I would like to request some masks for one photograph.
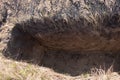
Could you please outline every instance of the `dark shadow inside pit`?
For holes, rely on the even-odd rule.
[[[32,50],[33,46],[37,45],[38,47],[39,42],[32,37],[32,36],[25,32],[20,30],[18,27],[14,27],[13,31],[12,32],[12,37],[8,44],[8,49],[7,47],[4,53],[5,56],[19,61],[19,60],[26,61],[31,63],[36,64],[37,61],[39,65],[42,66],[46,67],[51,68],[55,71],[59,73],[68,74],[72,76],[77,76],[81,74],[84,74],[89,73],[92,68],[101,68],[105,70],[106,72],[112,65],[113,67],[113,71],[115,71],[119,72],[120,70],[120,53],[100,53],[90,52],[88,53],[72,52],[60,50],[57,51],[53,50],[48,50],[44,52],[44,55],[41,60],[40,57],[38,54],[34,54],[35,52],[34,50],[33,53]],[[34,55],[37,55],[38,58],[34,57]],[[41,51],[40,50],[37,46],[38,49],[35,50]],[[32,53],[31,55],[31,51]],[[40,64],[39,62],[40,60]]]
[[[120,57],[120,53],[87,53],[81,54],[78,52],[73,52],[73,53],[61,51],[58,51],[54,52],[50,52],[44,55],[42,62],[42,66],[53,68],[54,70],[61,73],[65,73],[69,74],[73,76],[76,76],[81,74],[85,74],[90,72],[92,68],[99,68],[97,69],[101,68],[106,71],[112,66],[113,66],[113,71],[118,71],[116,72],[120,71],[120,63],[119,65],[120,61],[119,59]]]
[[[29,33],[28,33],[33,27],[33,32],[37,30],[39,30],[39,28],[41,28],[40,30],[44,33],[49,32],[46,30],[49,30],[48,26],[42,24],[42,22],[41,22],[42,27],[38,25],[41,23],[37,23],[36,24],[33,22],[30,28],[28,27],[24,27],[29,29],[26,30],[24,30],[21,25],[17,24],[16,25],[13,29],[11,33],[11,38],[8,43],[7,46],[7,48],[3,51],[3,55],[10,58],[17,60],[30,62],[34,64],[38,64],[45,67],[51,68],[55,71],[60,73],[69,74],[73,76],[77,76],[77,75],[89,73],[92,68],[101,68],[107,71],[112,65],[113,67],[113,71],[115,71],[119,72],[120,70],[120,52],[112,53],[98,53],[92,52],[86,53],[88,52],[83,53],[79,52],[73,52],[69,51],[59,50],[45,49],[44,51],[44,47],[41,46],[42,43],[41,43]],[[49,25],[50,20],[45,20],[47,21],[46,24]],[[77,22],[76,23],[75,21],[73,26],[75,26]],[[38,26],[34,28],[33,25],[34,25]],[[76,28],[78,27],[80,28],[78,24],[76,27]],[[53,26],[53,24],[50,25]],[[64,25],[65,27],[64,23],[62,26]],[[68,25],[70,24],[65,24]],[[83,30],[82,28],[81,31]]]
[[[85,74],[90,73],[91,69],[94,68],[98,68],[98,69],[100,68],[106,71],[107,73],[107,71],[111,66],[113,67],[112,70],[116,72],[119,72],[120,70],[120,53],[86,53],[74,52],[70,52],[59,50],[61,51],[49,51],[45,52],[45,53],[42,59],[39,59],[41,60],[40,62],[42,63],[38,63],[41,66],[46,67],[52,69],[56,72],[64,74],[68,74],[72,76],[77,76],[81,74]],[[29,54],[28,56],[23,54],[24,55],[20,55],[15,58],[15,54],[14,53],[14,58],[13,58],[13,54],[11,58],[17,60],[19,61],[20,60],[34,64],[36,64],[36,60],[37,60],[37,63],[38,61],[38,59],[36,59],[34,57],[34,61],[32,61],[32,58]]]

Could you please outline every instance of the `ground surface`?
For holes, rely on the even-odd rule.
[[[120,0],[64,0],[66,1],[60,0],[4,0],[0,0],[0,58],[0,80],[120,80],[120,51],[119,53],[120,47],[119,42],[120,34],[120,4]],[[82,53],[77,51],[82,47],[85,51],[87,49],[96,52],[86,52]],[[46,38],[44,34],[42,38],[40,34],[45,33],[49,35]],[[102,52],[97,53],[96,50],[99,51],[109,51],[108,53]],[[74,37],[79,34],[76,32],[80,32],[80,36]],[[41,53],[45,53],[44,54],[41,59]],[[111,53],[111,50],[115,51],[115,53]],[[63,34],[65,33],[69,33],[69,30],[71,34]],[[56,42],[55,44],[51,44],[52,42]],[[36,59],[37,63],[32,59]],[[15,23],[14,25],[10,23],[9,22]],[[86,37],[85,34],[89,34]],[[35,23],[36,26],[34,26],[34,21]],[[49,34],[53,34],[50,36]],[[16,25],[16,27],[13,26]],[[46,46],[47,50],[45,48]],[[22,30],[21,28],[22,25]]]

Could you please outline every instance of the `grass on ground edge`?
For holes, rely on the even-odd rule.
[[[22,62],[13,61],[15,60],[6,59],[5,57],[1,56],[0,57],[0,80],[120,80],[120,75],[119,75],[115,72],[113,72],[109,70],[106,73],[104,70],[100,69],[95,69],[94,67],[94,72],[91,72],[91,74],[83,74],[79,76],[73,77],[69,75],[61,74],[55,72],[51,69],[50,69],[36,65],[26,63],[21,61]]]

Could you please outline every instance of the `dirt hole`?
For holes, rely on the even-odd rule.
[[[38,62],[40,66],[42,66],[54,69],[57,72],[62,73],[69,74],[73,76],[75,76],[86,73],[89,73],[92,68],[101,68],[107,71],[112,65],[113,67],[113,71],[115,71],[119,72],[120,70],[120,62],[119,57],[120,59],[120,53],[94,53],[88,53],[72,52],[60,50],[57,51],[53,50],[48,50],[42,51],[42,47],[41,47],[39,42],[29,34],[26,32],[22,30],[21,30],[19,26],[15,26],[17,27],[14,27],[11,34],[12,34],[11,38],[6,49],[5,49],[3,54],[7,57],[9,57],[18,60],[27,60],[25,61],[34,63]],[[43,51],[44,55],[43,54],[41,59],[41,54],[38,53],[42,53]]]

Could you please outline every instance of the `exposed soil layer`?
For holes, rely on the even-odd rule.
[[[14,27],[12,31],[12,34],[10,39],[7,45],[7,49],[6,47],[3,54],[7,57],[10,57],[16,60],[24,60],[28,62],[36,63],[40,65],[54,69],[56,72],[69,74],[73,76],[77,76],[77,75],[89,73],[92,68],[101,68],[107,71],[112,65],[113,67],[113,71],[115,71],[119,72],[120,70],[120,53],[118,52],[115,53],[111,52],[105,52],[93,51],[89,52],[71,51],[59,49],[59,50],[49,48],[45,46],[41,46],[41,44],[39,40],[38,40],[28,33],[22,30],[17,27]]]

